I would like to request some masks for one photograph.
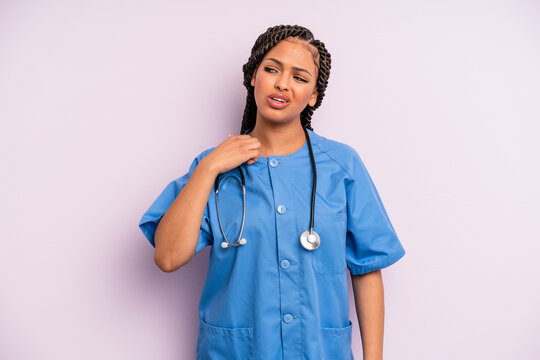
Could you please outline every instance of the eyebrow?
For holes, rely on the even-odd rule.
[[[281,66],[283,66],[283,63],[280,61],[276,59],[272,58],[268,58],[265,60],[270,60],[274,61]],[[306,72],[307,73],[311,76],[311,74],[306,70],[302,68],[297,67],[293,67],[294,70]]]

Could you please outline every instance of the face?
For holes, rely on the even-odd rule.
[[[307,44],[303,41],[296,39],[290,39],[293,41],[282,40],[266,53],[260,65],[255,71],[250,84],[254,87],[254,94],[257,107],[257,122],[261,121],[279,122],[300,121],[300,114],[308,104],[313,107],[317,99],[316,83],[318,74],[312,54],[307,48]],[[270,99],[280,95],[286,99],[285,103],[275,101]]]

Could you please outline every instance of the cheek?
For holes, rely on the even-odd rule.
[[[255,98],[258,98],[262,94],[266,93],[265,88],[268,81],[265,77],[264,75],[258,74],[257,77],[254,82],[254,92]]]
[[[257,106],[258,106],[262,105],[259,103],[262,101],[264,101],[264,96],[265,92],[261,85],[256,82],[256,85],[254,89],[254,95]]]
[[[312,91],[312,89],[310,88],[304,87],[297,92],[298,98],[302,102],[308,103],[311,97]]]

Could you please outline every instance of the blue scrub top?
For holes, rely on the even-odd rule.
[[[349,316],[347,268],[352,275],[363,274],[390,266],[406,254],[397,236],[369,174],[357,152],[351,147],[308,130],[317,167],[317,182],[314,221],[314,229],[322,239],[318,249],[311,251],[304,249],[300,242],[300,233],[309,229],[312,188],[312,169],[307,142],[298,150],[288,155],[261,157],[252,165],[242,164],[246,185],[246,211],[243,237],[248,243],[235,247],[221,248],[223,238],[217,217],[215,193],[212,188],[203,216],[196,253],[206,246],[211,246],[208,272],[199,303],[199,328],[196,359],[261,359],[353,359],[351,346],[352,326]],[[238,239],[242,222],[243,200],[238,168],[220,174],[219,209],[223,230],[231,244]],[[141,218],[139,227],[153,247],[155,230],[161,218],[188,180],[201,159],[212,151],[214,147],[201,152],[194,160],[187,174],[169,183]]]

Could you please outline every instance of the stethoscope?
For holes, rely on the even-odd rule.
[[[313,230],[314,224],[314,211],[317,179],[316,165],[310,140],[309,135],[305,127],[303,128],[308,146],[311,160],[313,175],[313,181],[312,192],[311,207],[310,226],[309,230],[304,231],[300,236],[300,244],[307,250],[314,250],[318,248],[320,244],[320,236]],[[219,184],[219,173],[217,176],[215,182],[216,205],[219,224],[222,233],[225,240],[221,244],[222,248],[226,248],[230,246],[234,246],[245,245],[247,241],[242,236],[244,226],[246,205],[246,201],[245,178],[240,166],[237,166],[238,170],[240,171],[243,196],[243,214],[240,234],[236,242],[231,244],[227,239],[220,220],[218,200]]]

